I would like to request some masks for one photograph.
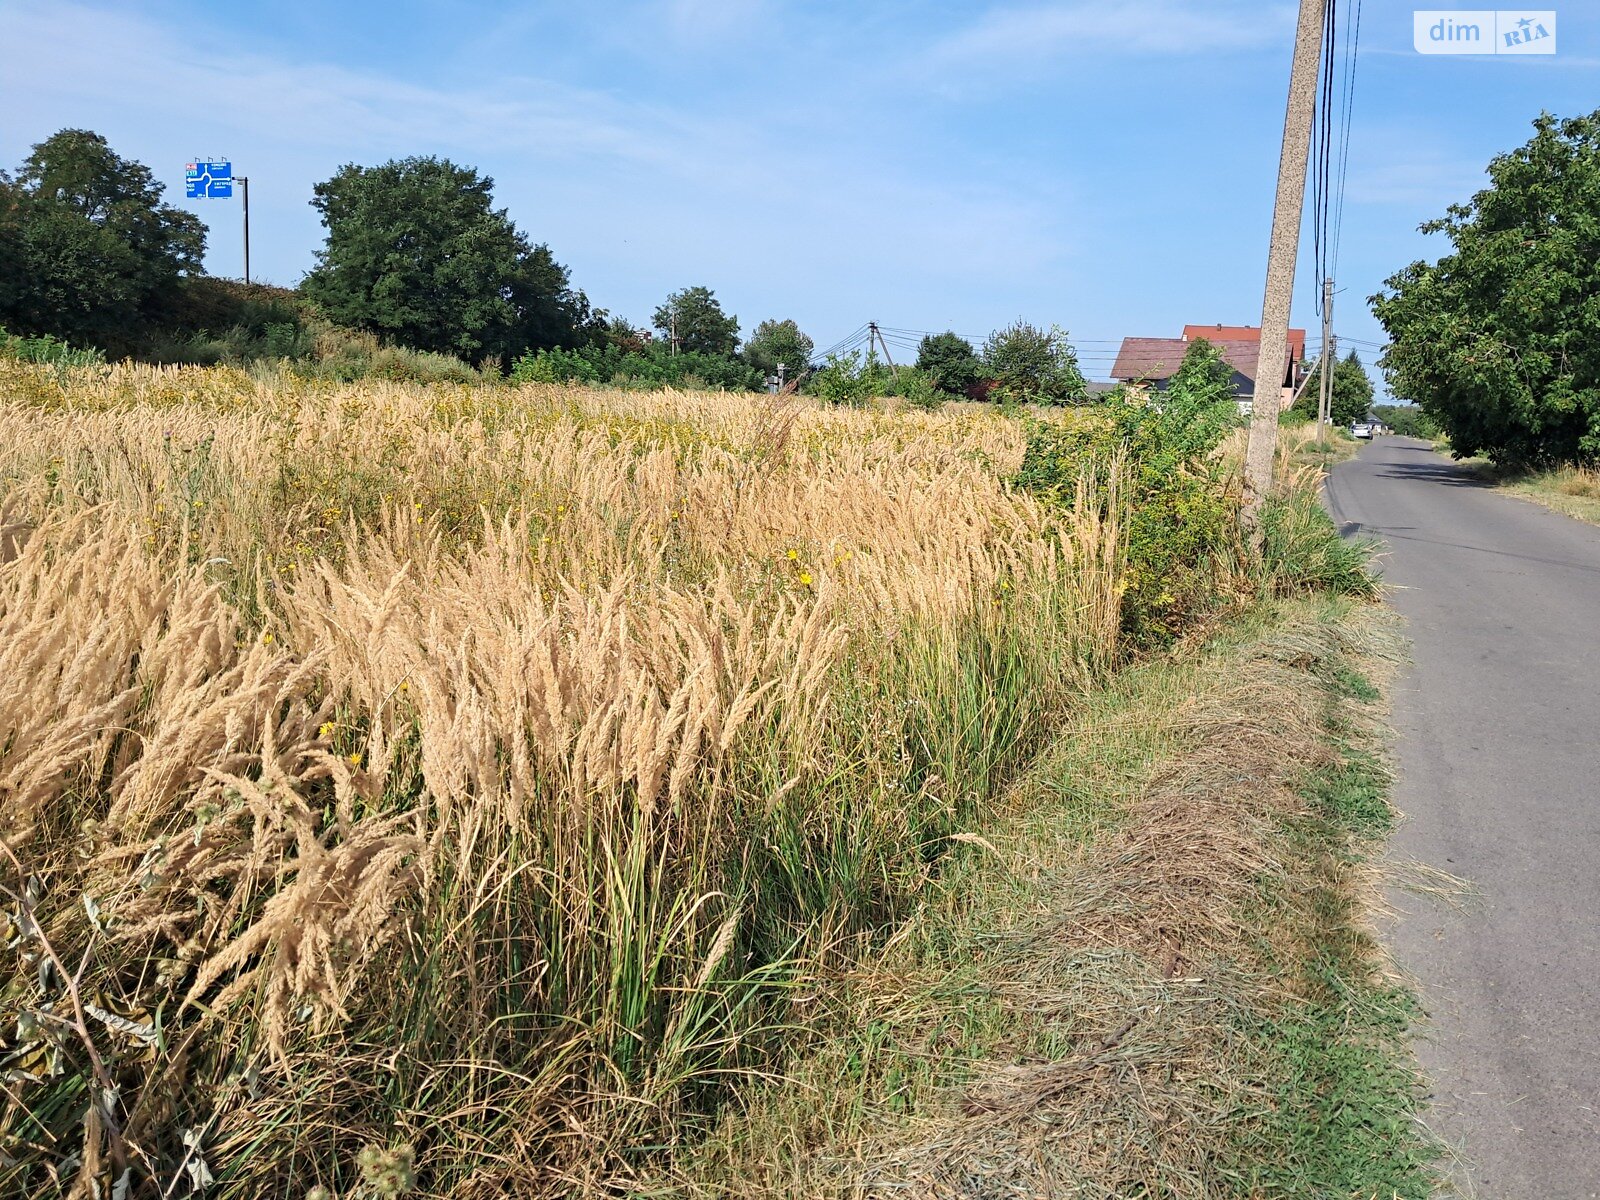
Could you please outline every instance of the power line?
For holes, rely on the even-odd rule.
[[[1313,260],[1318,288],[1314,310],[1320,316],[1323,312],[1324,282],[1329,276],[1329,227],[1331,166],[1333,158],[1335,74],[1338,62],[1337,33],[1337,0],[1325,0],[1321,16],[1323,30],[1312,137],[1311,164]]]
[[[1346,192],[1359,51],[1361,0],[1346,0],[1342,34],[1339,19],[1339,0],[1326,0],[1324,15],[1324,38],[1319,75],[1318,101],[1311,158],[1312,212],[1314,258],[1318,288],[1314,310],[1322,314],[1325,280],[1337,276],[1342,236],[1342,219]]]
[[[1347,33],[1345,49],[1346,64],[1343,96],[1341,146],[1336,199],[1333,223],[1333,264],[1337,268],[1342,231],[1342,222],[1357,71],[1361,17],[1361,0],[1355,0],[1353,11],[1347,17]]]

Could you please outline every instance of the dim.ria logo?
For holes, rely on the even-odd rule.
[[[1414,49],[1422,54],[1554,54],[1556,50],[1556,12],[1552,10],[1414,10]]]

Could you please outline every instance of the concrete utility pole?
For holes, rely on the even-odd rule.
[[[1319,376],[1318,437],[1322,437],[1324,425],[1331,425],[1331,407],[1333,376],[1333,369],[1337,362],[1335,337],[1332,331],[1332,308],[1334,289],[1332,278],[1323,280],[1322,311],[1322,346]]]
[[[1272,227],[1260,335],[1260,351],[1246,463],[1245,522],[1253,527],[1262,502],[1270,490],[1276,447],[1282,382],[1288,359],[1287,332],[1303,205],[1309,148],[1322,43],[1326,0],[1300,0]]]
[[[883,337],[881,332],[875,322],[868,322],[870,347],[872,339],[876,339],[877,345],[881,348],[893,378],[898,379],[898,370],[893,360],[886,342]]]

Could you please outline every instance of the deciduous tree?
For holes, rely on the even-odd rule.
[[[516,228],[504,210],[492,207],[492,178],[437,157],[412,157],[372,167],[348,165],[314,189],[313,203],[327,228],[327,241],[302,288],[334,321],[368,330],[412,348],[455,354],[477,361],[496,355],[507,360],[525,352],[588,340],[593,316],[585,296],[571,287],[569,274],[544,244],[532,245]]]
[[[1600,457],[1600,157],[1600,113],[1563,121],[1545,113],[1534,122],[1535,134],[1525,145],[1490,162],[1490,185],[1422,230],[1447,236],[1453,249],[1434,263],[1417,261],[1391,277],[1371,302],[1391,341],[1381,361],[1394,395],[1414,401],[1442,426],[1458,455],[1484,454],[1507,466],[1538,465]]]
[[[743,347],[742,356],[765,375],[776,375],[780,363],[784,366],[787,378],[795,378],[804,371],[814,351],[814,340],[799,329],[797,322],[791,319],[777,320],[762,321]]]
[[[955,395],[962,395],[982,377],[983,367],[972,344],[954,332],[925,335],[920,342],[915,366],[929,377],[941,391]]]
[[[1332,372],[1331,422],[1336,426],[1346,426],[1367,416],[1371,410],[1375,392],[1374,386],[1356,352],[1352,350],[1345,358],[1335,363]],[[1295,413],[1309,420],[1315,420],[1319,404],[1321,366],[1320,361],[1310,375],[1294,405]]]
[[[144,165],[117,155],[102,136],[86,130],[65,129],[33,147],[13,181],[0,177],[0,276],[0,323],[18,332],[45,334],[122,353],[135,348],[148,324],[161,316],[182,276],[200,272],[205,244],[205,226],[196,215],[161,202],[164,188]]]
[[[985,344],[982,361],[987,375],[995,381],[994,394],[1000,399],[1020,403],[1069,403],[1081,400],[1086,392],[1086,382],[1079,369],[1076,354],[1065,331],[1055,326],[1043,329],[1021,320],[992,334]]]
[[[738,345],[739,322],[736,317],[726,314],[710,289],[703,286],[693,286],[670,294],[664,303],[655,310],[652,320],[653,327],[665,338],[676,336],[678,350],[725,356],[734,355]]]

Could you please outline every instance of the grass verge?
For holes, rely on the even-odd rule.
[[[1499,489],[1513,495],[1533,501],[1560,513],[1593,524],[1600,524],[1600,470],[1567,467],[1549,471],[1513,476],[1491,476]]]
[[[1600,524],[1600,469],[1592,467],[1568,466],[1539,471],[1515,471],[1498,468],[1487,459],[1475,457],[1458,460],[1459,465],[1475,473],[1503,493],[1538,503],[1552,510],[1591,524]],[[1446,438],[1435,442],[1439,452],[1448,454],[1451,448]]]
[[[805,1049],[767,1086],[751,1090],[704,1143],[668,1170],[638,1181],[638,1194],[684,1196],[1428,1196],[1434,1150],[1415,1116],[1420,1089],[1405,1037],[1414,1002],[1388,971],[1366,924],[1374,903],[1370,860],[1391,825],[1376,706],[1391,638],[1369,607],[1317,598],[1262,607],[1189,656],[1132,669],[1091,700],[985,824],[962,833],[948,869],[873,966],[814,986]]]

